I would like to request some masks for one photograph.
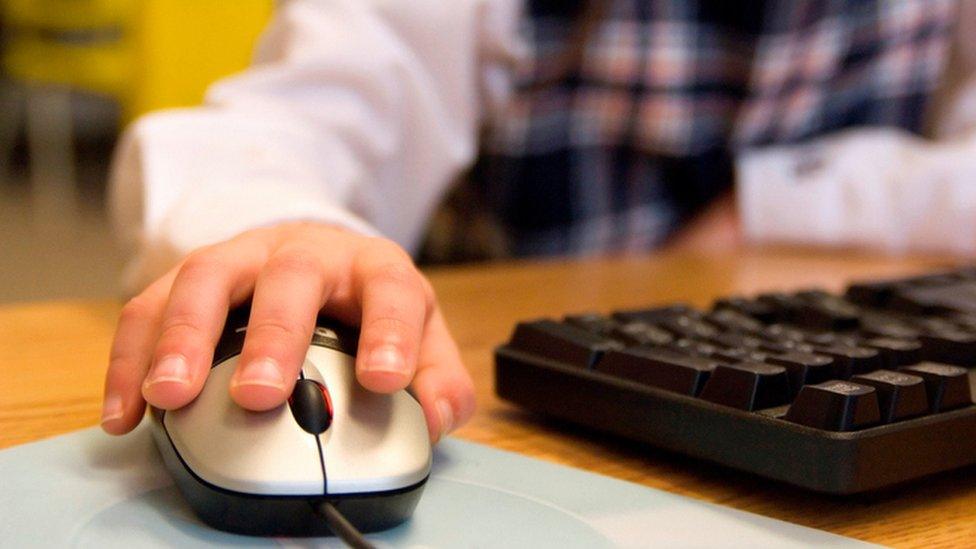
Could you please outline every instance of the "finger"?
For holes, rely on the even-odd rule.
[[[463,364],[457,347],[439,310],[435,308],[428,323],[422,342],[417,373],[413,382],[413,391],[420,402],[425,414],[431,439],[435,443],[452,430],[460,426],[469,420],[475,409],[474,387],[471,377]]]
[[[164,276],[158,279],[123,307],[113,339],[105,382],[101,426],[107,433],[119,435],[131,431],[141,420],[146,405],[139,389],[149,367],[158,328],[166,303],[166,298],[177,272],[175,268]]]
[[[214,348],[220,336],[230,307],[243,301],[252,291],[257,272],[267,256],[267,248],[257,240],[235,240],[196,252],[185,261],[174,279],[160,327],[160,333],[153,355],[153,363],[142,387],[143,395],[148,402],[162,409],[174,409],[185,405],[195,398],[202,388],[211,367]]]
[[[408,256],[392,244],[381,243],[367,247],[357,256],[353,269],[353,275],[362,309],[361,333],[356,364],[358,381],[368,389],[380,392],[389,392],[406,387],[413,378],[422,335],[432,294],[427,283],[414,267]]]
[[[231,381],[230,392],[235,401],[243,407],[254,410],[267,410],[282,404],[290,393],[306,356],[317,316],[329,287],[327,273],[334,273],[314,255],[298,248],[276,252],[257,278],[247,333],[238,368]]]

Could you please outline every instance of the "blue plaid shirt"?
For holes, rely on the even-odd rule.
[[[519,91],[507,110],[492,123],[474,179],[478,195],[490,208],[503,231],[509,255],[568,254],[648,248],[660,243],[685,219],[733,184],[733,158],[738,150],[774,144],[795,143],[852,126],[891,126],[918,132],[928,97],[938,84],[946,66],[956,6],[954,0],[745,0],[609,0],[608,12],[588,40],[580,65],[552,86],[536,87],[552,57],[564,49],[582,2],[565,0],[531,1],[523,28],[532,52],[518,74]]]

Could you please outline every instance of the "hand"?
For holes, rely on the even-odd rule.
[[[432,288],[402,249],[388,240],[365,237],[320,224],[297,223],[249,231],[227,241],[199,249],[124,306],[114,337],[106,380],[102,427],[111,434],[123,434],[133,429],[142,418],[146,402],[166,410],[182,407],[199,395],[211,366],[214,351],[229,310],[252,297],[249,324],[241,360],[228,388],[233,399],[242,407],[260,412],[281,405],[289,396],[304,360],[319,311],[361,329],[356,365],[357,380],[369,390],[390,393],[410,385],[423,407],[432,442],[468,419],[474,410],[473,386],[436,302]]]
[[[726,252],[740,247],[743,243],[743,236],[734,196],[731,194],[717,199],[696,216],[667,243],[667,249],[705,253]]]

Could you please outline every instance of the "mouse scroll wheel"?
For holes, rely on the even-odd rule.
[[[331,401],[326,387],[317,381],[308,379],[299,379],[296,383],[292,393],[288,400],[290,408],[294,417],[304,431],[317,435],[323,433],[331,425],[333,413]]]

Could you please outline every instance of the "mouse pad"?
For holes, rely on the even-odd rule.
[[[669,547],[868,547],[862,542],[748,513],[454,439],[447,439],[436,447],[432,474],[413,519],[393,530],[367,535],[378,547],[444,548],[465,547],[587,548],[664,546]],[[0,451],[0,544],[9,547],[96,547],[101,548],[250,546],[341,547],[336,538],[287,539],[255,538],[217,532],[198,521],[173,484],[152,443],[147,425],[127,437],[111,438],[95,428]]]

